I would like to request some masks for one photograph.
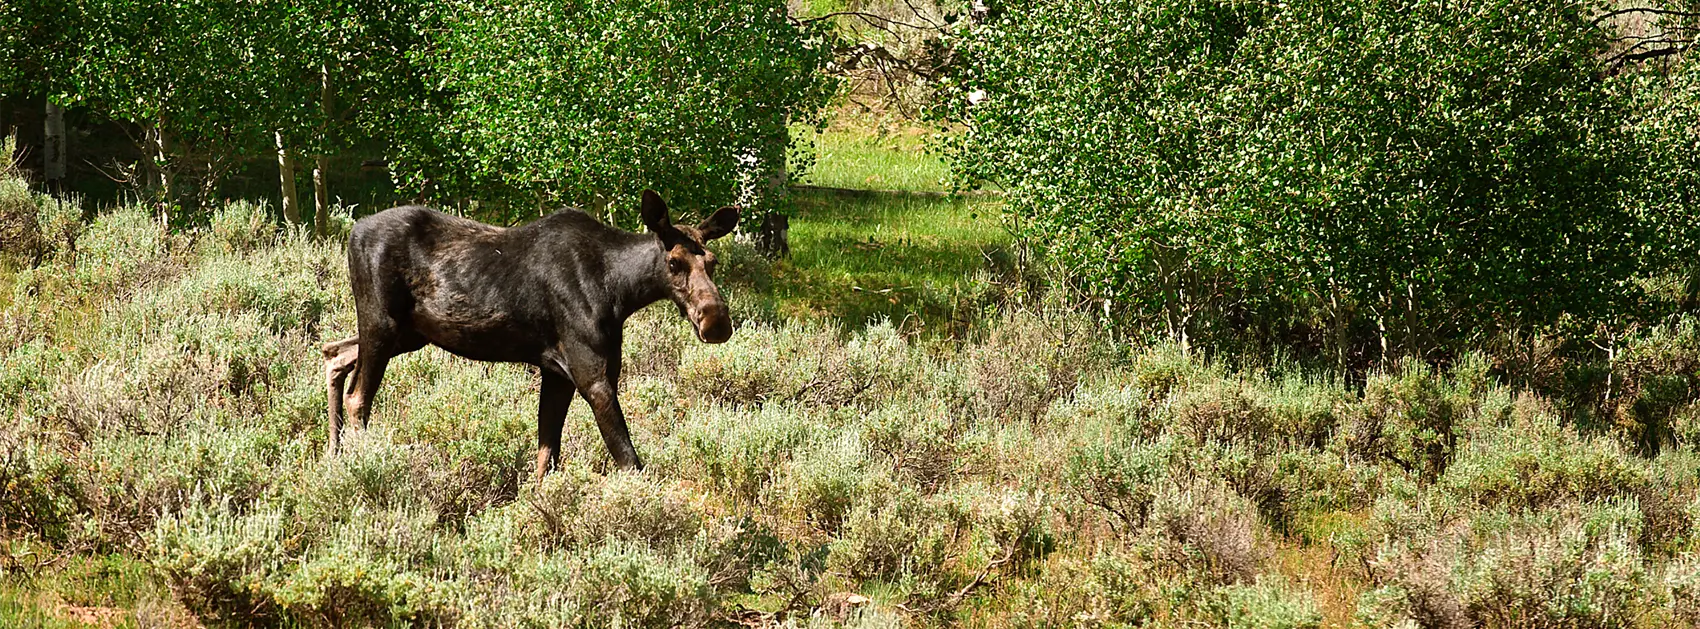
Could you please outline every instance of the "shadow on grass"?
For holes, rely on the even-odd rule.
[[[1009,274],[1008,237],[997,221],[999,199],[992,197],[952,198],[940,195],[804,188],[793,190],[793,214],[791,222],[791,257],[774,264],[767,297],[771,311],[781,318],[833,317],[855,330],[885,318],[909,331],[932,337],[960,336],[1000,297],[1001,278]]]

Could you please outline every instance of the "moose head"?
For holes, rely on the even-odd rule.
[[[707,343],[722,343],[729,339],[733,330],[729,309],[712,278],[716,263],[716,255],[705,248],[706,243],[732,232],[737,227],[739,211],[733,207],[722,208],[694,227],[675,225],[670,221],[668,207],[657,193],[648,189],[642,194],[641,216],[646,227],[656,236],[663,253],[662,265],[669,289],[668,294],[678,307],[682,316],[691,322],[699,338]]]

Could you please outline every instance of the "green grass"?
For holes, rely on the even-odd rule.
[[[926,130],[844,114],[825,133],[801,126],[793,131],[812,146],[814,160],[791,195],[791,257],[776,263],[755,297],[765,303],[759,308],[790,320],[834,318],[854,329],[882,319],[928,336],[957,336],[977,321],[1001,288],[1000,278],[1008,274],[1008,235],[998,221],[1001,200],[991,195],[946,196],[948,169],[940,158],[926,151]]]
[[[53,629],[96,626],[107,627],[150,627],[179,624],[178,619],[187,617],[187,613],[171,601],[169,590],[154,577],[151,567],[137,558],[123,554],[97,555],[58,554],[50,548],[28,548],[27,544],[15,543],[8,548],[10,565],[0,574],[0,626],[23,629],[30,628]]]
[[[846,128],[829,130],[818,134],[806,129],[798,129],[798,133],[814,147],[815,162],[801,178],[805,185],[833,188],[914,192],[943,192],[949,174],[947,166],[940,158],[926,150],[924,132],[913,128],[888,131]]]
[[[770,297],[785,318],[837,318],[852,327],[861,327],[871,320],[888,319],[910,330],[939,335],[957,334],[979,316],[994,285],[987,281],[1007,272],[1007,236],[997,222],[997,200],[982,198],[948,198],[943,196],[803,190],[795,191],[791,234],[792,256],[774,265]]]

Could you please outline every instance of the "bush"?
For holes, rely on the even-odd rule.
[[[1672,596],[1672,613],[1678,620],[1694,625],[1700,624],[1700,562],[1695,555],[1690,554],[1671,564],[1667,569],[1665,579]]]
[[[1271,413],[1252,399],[1241,384],[1226,382],[1184,391],[1171,402],[1171,412],[1179,430],[1196,443],[1228,446],[1239,445],[1260,448],[1279,447]]]
[[[1676,430],[1685,409],[1700,402],[1700,320],[1686,316],[1663,325],[1655,326],[1628,342],[1611,366],[1619,390],[1606,392],[1616,398],[1602,401],[1616,403],[1613,431],[1623,436],[1641,453],[1654,456],[1677,439]]]
[[[273,624],[280,610],[271,597],[274,579],[285,564],[283,516],[276,512],[261,512],[240,516],[217,509],[201,508],[188,511],[178,517],[161,520],[155,528],[151,541],[154,565],[159,569],[180,601],[198,615],[218,621],[246,624]]]
[[[664,303],[649,307],[627,320],[623,342],[622,379],[648,377],[674,381],[680,367],[682,357],[688,347],[697,342],[690,330],[690,324],[678,316]],[[745,331],[741,329],[735,333],[734,338]]]
[[[54,450],[29,442],[20,443],[17,435],[0,435],[0,531],[12,533],[29,532],[53,544],[68,544],[80,537],[78,528],[87,509],[88,501],[76,480],[75,463]]]
[[[773,403],[793,403],[824,407],[854,406],[866,409],[900,394],[916,370],[914,353],[889,323],[882,323],[850,336],[847,343],[837,325],[804,324],[781,327],[746,325],[729,342],[716,347],[693,343],[685,349],[678,370],[680,393],[692,399],[711,400],[734,405],[759,405]]]
[[[1260,566],[1270,553],[1266,533],[1259,521],[1255,505],[1238,495],[1223,484],[1203,479],[1184,479],[1166,485],[1153,501],[1152,524],[1177,545],[1188,561],[1194,561],[1221,583],[1251,581],[1260,571]]]
[[[1078,559],[1060,558],[1049,561],[1036,578],[1012,584],[1002,598],[1008,607],[1002,626],[1072,626],[1139,627],[1156,623],[1161,611],[1167,611],[1165,598],[1157,584],[1162,567],[1149,564],[1133,553],[1100,551],[1088,557]]]
[[[1367,466],[1353,466],[1334,452],[1302,451],[1283,452],[1269,461],[1270,491],[1280,499],[1278,514],[1265,512],[1277,526],[1286,526],[1286,516],[1335,510],[1359,509],[1372,505],[1380,489],[1380,470]]]
[[[880,579],[884,581],[915,580],[923,587],[936,588],[950,573],[945,561],[950,537],[951,521],[939,509],[912,490],[886,487],[884,491],[868,492],[852,506],[840,536],[831,543],[827,566],[858,580]]]
[[[862,440],[874,461],[889,462],[893,476],[905,482],[931,492],[947,484],[973,462],[970,454],[975,450],[965,437],[966,423],[955,417],[949,417],[939,408],[917,407],[904,404],[895,404],[861,417]]]
[[[428,146],[404,146],[403,175],[420,184],[427,176],[458,193],[486,198],[507,191],[514,202],[513,216],[543,200],[592,208],[603,208],[630,223],[637,193],[648,187],[668,191],[676,207],[701,208],[749,201],[740,195],[766,196],[766,176],[783,168],[789,143],[787,123],[812,118],[836,87],[820,70],[831,58],[831,45],[817,27],[787,19],[784,2],[769,0],[693,5],[637,0],[603,0],[587,7],[544,0],[499,10],[468,2],[446,2],[429,64],[450,103],[447,122],[434,130],[444,135],[432,140],[461,152],[452,159],[431,159]],[[747,226],[760,224],[755,212],[746,212]]]
[[[408,570],[398,565],[340,553],[332,553],[316,557],[294,569],[277,587],[273,595],[277,605],[294,625],[312,627],[386,627],[401,624],[437,626],[453,625],[458,612],[450,605],[458,602],[454,586]]]
[[[686,397],[740,405],[764,404],[773,401],[795,401],[808,392],[809,372],[796,368],[805,357],[818,357],[818,352],[829,351],[836,330],[785,330],[746,325],[727,343],[717,347],[694,345],[686,348],[678,370],[680,393]]]
[[[1440,477],[1453,459],[1469,399],[1450,387],[1425,365],[1408,361],[1403,364],[1397,374],[1380,374],[1372,377],[1366,386],[1362,411],[1353,418],[1342,435],[1344,450],[1352,456],[1393,463],[1406,472],[1426,481],[1432,481]]]
[[[79,283],[116,294],[137,284],[167,277],[179,269],[170,257],[184,248],[184,238],[168,233],[166,226],[141,205],[125,205],[97,216],[80,238],[75,270]]]
[[[380,395],[389,400],[407,400],[406,413],[387,414],[380,403],[373,424],[392,436],[396,448],[408,452],[408,474],[421,495],[446,522],[458,522],[490,506],[514,500],[533,471],[537,443],[536,432],[537,377],[533,370],[471,362],[431,348],[393,362]],[[603,455],[600,436],[574,416],[566,421],[561,454],[562,460],[589,460]],[[323,401],[316,404],[316,425],[323,425]],[[323,399],[322,379],[318,396]]]
[[[699,411],[681,431],[684,462],[682,467],[697,478],[725,489],[731,497],[749,504],[756,503],[785,467],[786,462],[798,455],[805,445],[817,438],[821,428],[792,408],[771,406],[743,415],[714,410]]]
[[[986,492],[977,500],[971,500],[966,509],[974,526],[991,546],[988,564],[1007,564],[1006,571],[1015,572],[1042,561],[1057,548],[1057,535],[1053,528],[1051,499],[1040,490]]]
[[[1645,463],[1627,454],[1613,441],[1602,439],[1582,440],[1559,429],[1548,435],[1504,434],[1473,441],[1441,481],[1446,493],[1485,507],[1506,507],[1516,509],[1537,509],[1570,501],[1594,502],[1621,496],[1633,496],[1651,484],[1650,471]]]
[[[1470,559],[1459,576],[1468,614],[1479,623],[1489,626],[1516,626],[1534,620],[1546,626],[1605,627],[1620,626],[1655,606],[1635,541],[1635,511],[1626,509],[1628,522],[1574,522],[1555,527],[1551,522],[1537,522],[1532,530],[1519,531],[1515,522],[1504,532],[1484,540],[1482,545],[1464,551]]]
[[[658,486],[653,480],[635,474],[617,473],[607,477],[599,477],[582,468],[567,468],[549,477],[523,505],[516,505],[523,539],[542,549],[586,550],[602,544],[615,542],[645,546],[663,552],[674,550],[692,540],[703,527],[703,515],[690,504],[688,496],[678,488]]]
[[[967,347],[956,368],[962,370],[964,381],[959,384],[967,390],[954,392],[960,409],[981,421],[1033,421],[1042,417],[1051,403],[1073,391],[1078,383],[1079,374],[1102,360],[1101,349],[1092,339],[1092,324],[1082,319],[1059,316],[1049,321],[1036,313],[1018,312],[1006,316],[991,328],[986,338]]]
[[[345,522],[359,515],[414,504],[417,500],[418,485],[412,481],[414,468],[410,460],[418,449],[395,445],[378,430],[363,431],[346,436],[338,455],[323,462],[314,473],[306,476],[311,482],[296,489],[305,521],[317,526],[328,526]]]
[[[101,526],[102,542],[122,546],[143,537],[159,515],[175,513],[200,505],[218,505],[241,513],[264,505],[262,499],[268,497],[268,477],[279,453],[277,443],[258,429],[246,428],[227,432],[214,430],[191,432],[171,440],[149,435],[133,435],[103,439],[84,453],[84,470],[77,476]]]
[[[1098,507],[1112,517],[1111,526],[1130,532],[1144,528],[1150,518],[1153,505],[1164,481],[1168,479],[1179,461],[1181,449],[1172,441],[1120,446],[1090,446],[1074,453],[1069,460],[1066,479],[1075,496],[1084,503]]]
[[[1639,515],[1631,505],[1611,504],[1594,507],[1572,505],[1539,513],[1517,515],[1498,510],[1480,513],[1449,537],[1385,549],[1377,565],[1393,588],[1367,600],[1366,616],[1386,619],[1409,618],[1428,626],[1461,626],[1514,627],[1518,626],[1603,627],[1621,626],[1661,605],[1636,543]]]
[[[32,408],[43,405],[42,394],[50,388],[51,379],[57,368],[66,358],[46,344],[36,339],[0,354],[0,405],[7,407],[20,407],[25,404]]]
[[[1605,317],[1634,301],[1633,279],[1646,267],[1637,243],[1659,227],[1620,202],[1639,166],[1627,128],[1631,103],[1604,65],[1611,32],[1592,23],[1602,4],[1584,3],[1561,7],[1523,0],[1468,4],[1417,1],[1249,3],[1148,0],[1035,2],[1011,0],[960,31],[953,41],[960,59],[942,96],[941,116],[973,130],[953,137],[949,148],[962,185],[992,182],[1005,191],[1022,240],[1054,264],[1073,300],[1103,306],[1132,330],[1159,330],[1176,341],[1231,347],[1297,346],[1347,368],[1386,343],[1395,354],[1422,358],[1494,331],[1559,324],[1561,316]]]
[[[779,490],[785,503],[800,514],[802,521],[825,533],[838,534],[849,516],[851,508],[869,492],[890,491],[889,480],[882,476],[869,474],[869,468],[873,467],[867,459],[863,444],[853,435],[846,435],[817,445],[800,453],[781,469]]]
[[[268,243],[275,233],[276,229],[264,205],[247,202],[234,202],[221,206],[213,211],[209,230],[214,249],[226,253],[244,253]]]
[[[706,574],[692,562],[671,560],[640,547],[618,544],[609,544],[597,548],[585,563],[574,586],[575,593],[582,603],[584,616],[576,624],[594,627],[627,627],[692,626],[704,624],[715,606]]]
[[[27,182],[8,174],[0,174],[0,250],[15,258],[11,263],[32,266],[39,263],[45,243],[39,219],[39,197],[29,189]]]
[[[1099,439],[1106,435],[1124,436],[1131,439],[1146,440],[1155,439],[1170,427],[1161,407],[1142,389],[1110,381],[1081,385],[1071,396],[1048,407],[1042,426],[1068,433],[1100,432],[1091,436]]]
[[[26,181],[18,177],[6,168],[0,167],[0,250],[11,264],[19,266],[38,266],[59,252],[75,253],[78,236],[83,230],[81,202],[77,196],[62,198],[33,192]],[[13,144],[8,136],[0,145],[0,152],[10,153]]]
[[[1283,629],[1320,629],[1324,621],[1313,598],[1295,590],[1288,584],[1278,579],[1260,579],[1254,584],[1241,584],[1225,586],[1216,593],[1220,598],[1213,606],[1219,621],[1229,629],[1252,628]]]
[[[330,249],[273,249],[249,259],[227,257],[210,260],[181,277],[173,286],[138,296],[126,324],[139,326],[141,321],[174,321],[185,316],[204,315],[235,318],[245,315],[253,316],[274,334],[290,329],[314,334],[332,306],[342,301],[345,291],[332,284],[333,268],[342,266]],[[180,326],[180,341],[194,343],[194,326]]]

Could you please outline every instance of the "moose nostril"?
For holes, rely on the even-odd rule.
[[[703,317],[698,327],[699,337],[704,341],[710,343],[722,343],[729,339],[733,331],[730,319],[723,310]]]

